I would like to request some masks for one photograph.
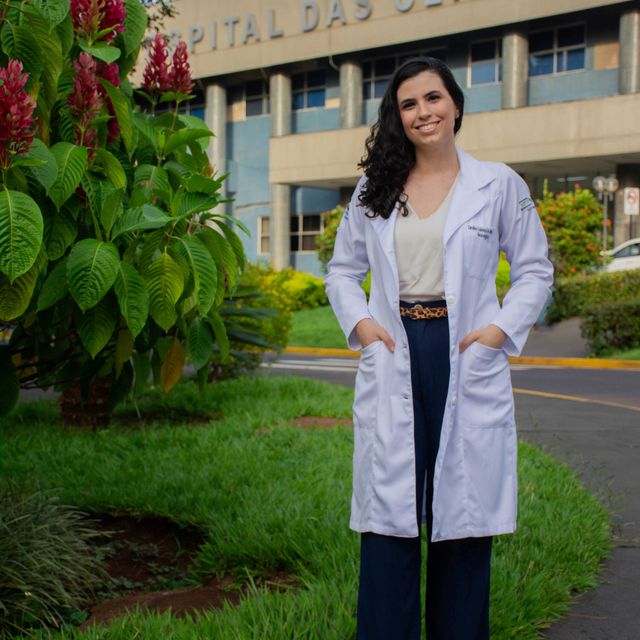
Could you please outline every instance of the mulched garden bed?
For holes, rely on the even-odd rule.
[[[167,519],[156,517],[138,517],[130,515],[111,515],[103,514],[91,517],[95,527],[107,534],[98,541],[100,552],[105,554],[105,568],[111,579],[106,598],[91,607],[87,620],[82,624],[82,628],[94,624],[105,624],[138,607],[153,612],[171,611],[176,616],[194,616],[195,612],[222,608],[225,602],[236,606],[246,591],[232,575],[211,579],[205,584],[195,584],[188,571],[205,539],[202,531],[194,527],[182,527]],[[256,582],[273,590],[300,586],[283,572],[259,577]]]

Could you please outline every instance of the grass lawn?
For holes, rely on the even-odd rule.
[[[640,348],[634,348],[627,350],[619,351],[615,351],[599,357],[614,359],[637,360],[640,360]]]
[[[305,430],[290,423],[297,416],[350,417],[352,390],[305,379],[263,376],[221,382],[201,392],[193,385],[181,384],[169,395],[152,394],[140,407],[162,415],[186,414],[193,407],[218,411],[222,417],[205,425],[177,425],[159,421],[139,428],[113,427],[95,432],[60,428],[56,407],[47,401],[22,404],[0,423],[0,482],[38,483],[43,489],[55,489],[62,501],[95,512],[120,511],[167,516],[179,522],[202,526],[207,538],[194,569],[200,577],[231,572],[242,582],[273,569],[291,573],[302,587],[276,593],[255,587],[239,606],[208,613],[194,621],[165,615],[130,614],[105,627],[93,627],[83,633],[73,626],[58,633],[41,632],[32,637],[61,639],[170,640],[348,640],[354,636],[359,537],[348,529],[352,444],[351,427]],[[544,625],[566,612],[572,593],[595,586],[599,563],[609,550],[609,525],[606,510],[584,490],[569,469],[527,444],[520,444],[520,483],[519,528],[517,534],[495,539],[492,588],[492,640],[533,639]]]
[[[289,346],[298,346],[332,348],[347,348],[345,337],[330,306],[322,306],[314,309],[297,311],[293,315],[291,328],[288,342]]]

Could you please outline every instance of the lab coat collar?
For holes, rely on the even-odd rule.
[[[489,203],[489,198],[486,188],[495,178],[494,172],[490,171],[487,166],[456,146],[460,169],[450,206],[449,212],[445,226],[443,241],[446,246],[453,233]]]
[[[444,232],[444,243],[446,244],[455,231],[490,202],[484,188],[495,179],[495,175],[482,163],[456,146],[460,169],[451,202],[448,216]],[[383,250],[391,264],[395,267],[394,228],[400,205],[398,201],[387,219],[377,216],[371,220],[375,231],[379,237]]]

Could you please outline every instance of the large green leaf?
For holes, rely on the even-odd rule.
[[[104,62],[108,64],[115,62],[120,57],[121,53],[120,49],[105,42],[100,42],[90,45],[86,42],[81,40],[77,42],[82,50],[92,55],[96,59]]]
[[[111,300],[104,298],[95,306],[85,311],[78,325],[78,332],[83,345],[93,358],[107,345],[116,327],[118,318],[117,309]]]
[[[34,200],[26,194],[9,190],[0,190],[0,272],[4,273],[12,282],[31,268],[39,254],[43,236],[43,221],[40,209]]]
[[[0,385],[0,416],[5,415],[10,412],[17,402],[19,395],[19,380],[8,346],[0,346],[0,380],[3,382]]]
[[[184,289],[184,282],[182,272],[179,266],[168,253],[162,252],[154,261],[145,272],[144,276],[147,284],[150,296],[150,314],[157,324],[166,331],[175,324],[177,317],[175,306]]]
[[[114,222],[120,218],[123,212],[123,197],[124,191],[120,189],[108,192],[103,201],[100,212],[100,219],[103,226],[107,233],[110,233]]]
[[[131,333],[127,328],[121,328],[118,333],[116,344],[115,357],[115,363],[114,361],[116,377],[119,377],[123,366],[130,358],[133,352],[134,344],[134,338]]]
[[[106,175],[116,189],[122,189],[126,187],[127,181],[126,176],[121,164],[115,156],[105,149],[99,147],[96,151],[96,159]]]
[[[200,192],[212,196],[217,194],[221,186],[221,181],[212,179],[206,176],[200,174],[191,176],[187,182],[187,189],[191,192]]]
[[[214,342],[213,334],[209,325],[199,317],[195,317],[191,324],[187,338],[187,356],[195,368],[199,369],[208,362],[212,354]]]
[[[181,378],[186,358],[186,353],[184,347],[178,338],[174,337],[169,346],[163,360],[160,371],[160,380],[162,388],[166,392],[170,391]]]
[[[189,129],[185,128],[177,131],[170,135],[164,146],[164,155],[167,156],[175,150],[184,145],[204,137],[209,137],[214,135],[211,131],[205,128],[197,128]]]
[[[134,338],[141,332],[145,325],[149,311],[149,293],[144,279],[133,266],[123,261],[120,265],[119,271],[114,286],[120,310]]]
[[[143,230],[149,230],[163,228],[167,223],[176,221],[175,219],[167,215],[160,209],[151,205],[145,205],[141,207],[136,207],[127,211],[115,221],[112,231],[112,240],[124,233],[130,233]]]
[[[47,62],[42,67],[41,80],[43,86],[38,99],[40,117],[48,117],[50,110],[58,96],[58,80],[63,68],[63,58],[61,42],[57,34],[51,30],[51,26],[45,17],[36,7],[23,3],[20,8],[28,22],[29,27],[37,41],[41,52],[42,60]]]
[[[64,204],[76,190],[80,183],[87,166],[88,149],[66,142],[59,142],[51,147],[51,151],[55,157],[58,169],[56,180],[49,190],[49,196],[58,209]]]
[[[213,309],[208,314],[207,319],[214,332],[216,340],[219,346],[221,359],[224,360],[229,356],[230,346],[229,340],[224,322],[217,309]]]
[[[188,236],[181,237],[177,244],[181,253],[188,263],[194,280],[194,292],[197,296],[199,310],[201,315],[206,315],[209,311],[214,303],[217,287],[217,271],[215,263],[208,250],[196,236]]]
[[[198,236],[200,240],[204,243],[216,263],[221,264],[224,270],[227,283],[229,289],[233,289],[238,281],[239,271],[238,262],[234,250],[224,234],[210,227],[206,227]]]
[[[69,4],[68,0],[33,0],[33,4],[38,8],[47,19],[52,26],[57,26],[63,21],[69,11]]]
[[[35,138],[32,143],[26,156],[34,158],[42,162],[36,166],[32,166],[30,170],[33,175],[46,190],[49,190],[54,183],[57,177],[57,163],[55,157],[44,143],[40,139]]]
[[[226,224],[219,223],[218,225],[222,230],[233,250],[240,269],[244,270],[246,263],[246,254],[241,240],[232,228]]]
[[[58,211],[52,216],[46,218],[44,233],[45,245],[48,258],[53,261],[57,260],[64,255],[67,249],[75,239],[77,234],[77,225],[69,213],[63,209]]]
[[[11,59],[19,59],[23,64],[24,71],[30,73],[30,81],[32,82],[40,76],[43,68],[43,61],[41,48],[33,32],[27,25],[21,24],[15,24],[8,20],[6,20],[0,32],[0,39],[3,52]]]
[[[46,260],[43,254],[40,254],[38,258],[30,269],[11,284],[8,279],[4,274],[0,274],[0,321],[7,322],[21,316],[28,307],[30,303],[37,280]]]
[[[123,35],[125,46],[125,54],[128,55],[135,52],[140,45],[146,31],[148,22],[147,14],[139,0],[125,0],[126,13],[125,28]]]
[[[41,288],[37,303],[37,310],[42,311],[51,307],[64,297],[68,292],[67,263],[68,257],[65,258],[59,262],[49,274]]]
[[[114,245],[94,239],[84,239],[77,243],[70,252],[67,264],[67,273],[70,293],[83,312],[95,306],[113,285],[119,271],[120,260],[118,251]]]
[[[168,199],[171,192],[171,188],[167,171],[164,168],[153,165],[145,164],[136,168],[134,180],[136,184],[145,183],[147,187],[150,185],[151,189]]]
[[[159,151],[158,131],[151,122],[149,117],[146,113],[134,112],[132,119],[136,131],[142,136],[145,141],[151,145],[156,153]]]
[[[130,104],[125,95],[117,88],[106,80],[102,79],[99,81],[106,91],[109,98],[112,104],[120,130],[120,135],[130,156],[133,151],[133,128]]]
[[[180,217],[186,217],[200,212],[212,210],[218,203],[218,199],[217,196],[194,192],[186,192],[183,195],[176,214]]]

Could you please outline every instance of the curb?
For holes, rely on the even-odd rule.
[[[619,369],[640,370],[640,360],[630,360],[595,358],[553,357],[519,356],[509,358],[510,364],[521,365],[550,366],[568,368],[603,369]],[[292,346],[284,349],[284,353],[294,355],[306,355],[359,358],[360,352],[348,349],[302,347]]]

